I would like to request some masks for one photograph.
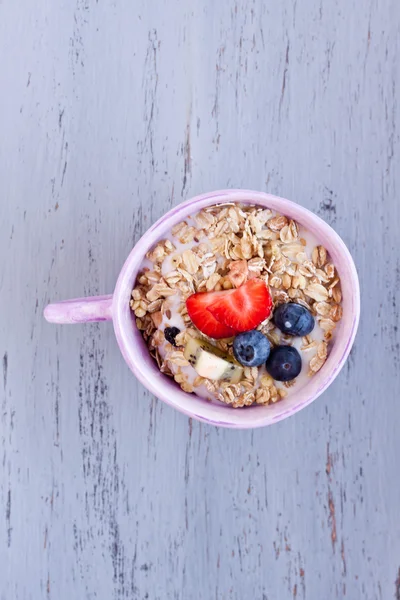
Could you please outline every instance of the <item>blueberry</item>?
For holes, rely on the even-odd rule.
[[[174,346],[176,347],[176,343],[175,339],[178,334],[180,333],[180,329],[176,327],[166,327],[164,331],[164,335],[166,340]]]
[[[258,366],[266,361],[270,353],[270,344],[267,338],[260,332],[256,330],[239,333],[235,338],[233,344],[233,353],[238,362],[244,366],[251,367]]]
[[[306,336],[313,330],[315,323],[314,318],[308,309],[299,304],[293,303],[289,303],[285,304],[282,304],[275,309],[273,319],[275,324],[283,333],[295,336]]]
[[[271,352],[266,364],[267,371],[276,381],[289,381],[297,377],[301,371],[302,366],[302,362],[300,354],[294,347],[288,346],[276,346]]]

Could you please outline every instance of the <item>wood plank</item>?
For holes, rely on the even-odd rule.
[[[0,2],[0,132],[1,215],[0,220],[0,358],[2,362],[0,447],[0,600],[53,598],[181,600],[361,598],[365,600],[400,599],[399,451],[399,312],[400,265],[398,248],[399,206],[399,4],[393,0],[280,2],[253,0],[218,2],[80,0],[26,3]],[[157,401],[135,380],[120,356],[110,323],[66,328],[45,324],[41,313],[48,300],[111,292],[126,255],[145,230],[170,207],[197,193],[228,187],[260,188],[292,199],[322,215],[343,237],[354,256],[361,279],[363,312],[359,334],[348,364],[330,389],[307,410],[273,427],[255,432],[219,430],[190,420]]]

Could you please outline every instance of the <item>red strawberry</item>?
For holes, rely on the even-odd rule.
[[[226,293],[224,292],[201,292],[191,295],[186,301],[186,305],[189,317],[197,328],[206,335],[212,338],[217,339],[228,338],[234,336],[238,332],[217,321],[207,309],[208,305]]]
[[[272,308],[272,299],[268,288],[264,281],[257,279],[252,279],[237,289],[219,293],[211,303],[206,308],[216,320],[225,325],[239,332],[249,331],[255,328],[263,321],[270,316]]]

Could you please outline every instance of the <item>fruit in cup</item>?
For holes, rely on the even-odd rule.
[[[314,317],[307,308],[299,304],[293,303],[285,303],[287,304],[282,304],[275,309],[273,319],[276,326],[285,334],[296,336],[306,336],[314,329],[315,323]]]
[[[236,331],[226,325],[219,322],[213,316],[207,309],[209,305],[217,295],[224,292],[200,292],[192,295],[186,300],[186,307],[190,318],[195,326],[203,333],[209,337],[216,339],[228,338],[235,335]]]
[[[164,331],[164,334],[166,341],[176,347],[176,343],[175,339],[178,334],[180,333],[180,329],[176,327],[172,326],[173,327],[166,327]]]
[[[242,377],[243,369],[231,356],[223,352],[202,339],[191,338],[187,343],[184,352],[184,356],[200,376],[213,380],[223,380],[233,384],[238,383]]]
[[[272,299],[268,288],[264,281],[257,279],[253,279],[234,290],[229,290],[219,293],[220,295],[208,306],[208,310],[219,322],[224,324],[239,332],[248,331],[253,329],[270,316],[272,307]]]
[[[215,339],[231,337],[237,333],[255,329],[259,324],[270,316],[272,308],[272,299],[268,288],[264,281],[257,279],[252,279],[237,289],[214,292],[202,292],[194,294],[187,299],[186,304],[189,316],[196,327],[203,333]]]
[[[275,380],[284,382],[289,381],[297,377],[301,371],[302,366],[302,362],[300,354],[294,347],[288,346],[276,346],[271,352],[266,364],[266,370]]]
[[[251,367],[259,366],[267,360],[270,353],[270,342],[262,333],[256,330],[239,333],[235,338],[233,344],[233,352],[237,361],[244,366]]]

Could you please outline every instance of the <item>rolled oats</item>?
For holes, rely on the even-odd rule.
[[[154,326],[158,328],[162,324],[162,320],[163,320],[161,311],[156,311],[158,312],[153,312],[151,315],[152,321],[153,319]]]
[[[136,288],[132,291],[131,296],[133,299],[134,300],[139,300],[143,297],[143,293],[141,289],[140,288]],[[131,307],[132,309],[132,306]]]
[[[276,346],[279,345],[281,336],[280,337],[280,332],[277,331],[279,330],[274,329],[276,330],[270,331],[265,334],[269,341],[271,342],[272,346]]]
[[[296,223],[292,220],[291,220],[288,225],[285,225],[280,231],[280,240],[285,244],[291,243],[292,242],[298,238],[298,228]]]
[[[272,218],[267,221],[267,226],[270,230],[275,232],[280,231],[284,228],[283,227],[287,226],[288,221],[286,217],[282,215],[278,215],[278,216]]]
[[[312,260],[315,266],[319,268],[322,268],[325,264],[327,260],[327,253],[326,249],[322,246],[318,246],[313,249],[312,256]]]
[[[311,283],[305,288],[304,293],[311,298],[319,302],[325,302],[328,298],[328,292],[325,287],[318,283]]]
[[[271,267],[271,269],[272,273],[277,274],[282,274],[284,271],[287,264],[286,260],[288,260],[283,256],[272,262]]]
[[[152,313],[159,311],[160,311],[163,301],[162,299],[157,299],[147,305],[147,312]]]
[[[292,279],[292,287],[295,289],[299,289],[303,290],[305,289],[307,284],[307,280],[305,276],[300,274],[296,275],[294,275]]]
[[[272,294],[273,300],[276,305],[285,303],[289,301],[289,295],[283,290],[272,290]]]
[[[157,245],[154,249],[146,254],[146,258],[153,262],[162,262],[166,254],[163,245]]]
[[[315,275],[316,271],[316,267],[315,266],[310,260],[306,259],[304,260],[303,260],[300,267],[299,268],[299,273],[306,277],[307,278],[311,278]]]
[[[282,285],[282,278],[277,275],[275,275],[269,278],[269,283],[271,287],[279,289]]]
[[[288,243],[282,247],[282,253],[285,257],[290,259],[294,261],[295,260],[298,262],[302,262],[303,260],[307,260],[307,255],[303,251],[303,246],[298,243]]]
[[[180,367],[185,366],[189,366],[188,362],[185,358],[183,352],[179,350],[174,350],[176,351],[171,352],[168,358],[171,363],[176,365]]]
[[[173,226],[171,231],[173,236],[179,239],[183,231],[187,231],[185,230],[189,227],[188,226],[187,222],[183,221],[185,222],[178,223],[177,225]]]
[[[282,285],[285,290],[289,290],[290,287],[291,289],[292,284],[292,280],[291,276],[288,273],[284,273],[282,277]]]
[[[185,381],[180,384],[181,389],[185,392],[189,393],[193,393],[194,389],[194,385],[193,387],[189,382]]]
[[[262,388],[269,388],[273,386],[274,385],[274,381],[272,377],[268,374],[267,373],[263,375],[260,380],[260,384]]]
[[[159,282],[161,278],[161,274],[158,272],[154,271],[150,271],[146,273],[138,280],[145,285],[157,283]],[[144,281],[141,280],[144,279]]]
[[[309,335],[302,338],[303,343],[301,347],[302,352],[303,351],[307,351],[312,349],[317,346],[317,342],[315,340],[311,339],[313,338]]]
[[[319,321],[319,325],[324,332],[334,331],[333,330],[336,326],[336,324],[332,319],[328,318],[320,318]]]
[[[278,390],[275,386],[272,386],[270,389],[270,399],[272,403],[275,403],[281,399]]]
[[[328,317],[332,308],[330,303],[324,301],[322,302],[316,302],[314,305],[315,310],[317,314],[322,316],[324,317]]]
[[[265,259],[258,257],[249,260],[247,264],[248,268],[248,270],[256,274],[261,274],[264,269],[265,271],[266,265]]]
[[[214,226],[216,221],[214,215],[209,212],[202,210],[195,216],[195,220],[198,226],[202,229],[206,229],[206,230],[211,228]]]
[[[248,275],[248,264],[246,260],[240,260],[236,261],[231,261],[228,267],[229,271],[228,278],[232,285],[232,286],[237,288],[247,281]]]
[[[317,352],[317,356],[321,359],[326,360],[327,356],[327,343],[325,342],[321,342],[318,346]]]
[[[159,241],[145,254],[152,267],[144,266],[139,275],[129,303],[135,317],[136,325],[141,332],[161,372],[175,379],[184,391],[202,394],[204,390],[212,397],[237,409],[253,404],[266,405],[282,400],[296,386],[296,380],[278,385],[263,367],[244,368],[241,381],[234,385],[224,381],[212,381],[198,375],[193,378],[193,371],[184,355],[184,349],[189,339],[204,337],[193,325],[186,309],[186,299],[195,292],[208,292],[238,288],[254,276],[263,280],[270,286],[274,306],[291,301],[306,307],[315,316],[319,340],[312,334],[305,336],[297,347],[309,358],[309,375],[317,374],[327,359],[329,342],[332,338],[336,325],[343,315],[341,286],[338,275],[326,249],[321,244],[309,250],[306,237],[300,237],[298,224],[282,215],[275,215],[269,210],[247,205],[241,206],[233,203],[209,207],[172,227],[172,238]],[[296,346],[296,338],[282,334],[271,320],[267,319],[256,328],[269,338],[272,347],[283,344]],[[167,343],[163,332],[177,317],[183,325],[174,339],[175,346]],[[215,345],[223,352],[233,356],[233,339],[214,341]],[[180,250],[179,244],[191,245]]]
[[[342,299],[342,295],[340,286],[338,285],[336,285],[332,290],[332,298],[334,302],[339,304],[340,303]]]
[[[293,300],[301,299],[302,297],[302,291],[299,289],[294,288],[290,288],[288,291],[289,298]]]
[[[339,283],[339,279],[340,278],[336,277],[331,281],[330,282],[328,286],[328,289],[332,289]]]
[[[343,309],[341,305],[339,304],[334,304],[330,310],[329,315],[332,320],[336,322],[340,321],[342,317],[343,313]]]
[[[316,355],[310,360],[309,369],[309,376],[311,376],[320,370],[326,361],[327,357],[327,343],[323,340],[318,346]]]
[[[325,272],[326,271],[324,271],[320,269],[316,269],[316,277],[317,277],[319,282],[324,283],[324,284],[329,283],[329,278]]]
[[[255,400],[257,404],[268,404],[268,403],[270,399],[270,392],[268,388],[260,388],[256,390],[255,395]]]
[[[327,275],[329,279],[333,279],[335,276],[335,268],[333,264],[331,263],[327,263],[324,268]]]
[[[185,250],[182,254],[182,259],[184,267],[186,271],[193,275],[198,271],[200,263],[200,259],[191,251],[193,250],[187,249],[189,250]]]
[[[313,312],[313,306],[309,303],[303,298],[297,298],[296,297],[295,302],[303,306],[312,312]]]
[[[214,273],[207,279],[206,284],[206,289],[207,291],[211,291],[215,289],[218,283],[221,279],[221,275],[218,274],[218,273]]]

